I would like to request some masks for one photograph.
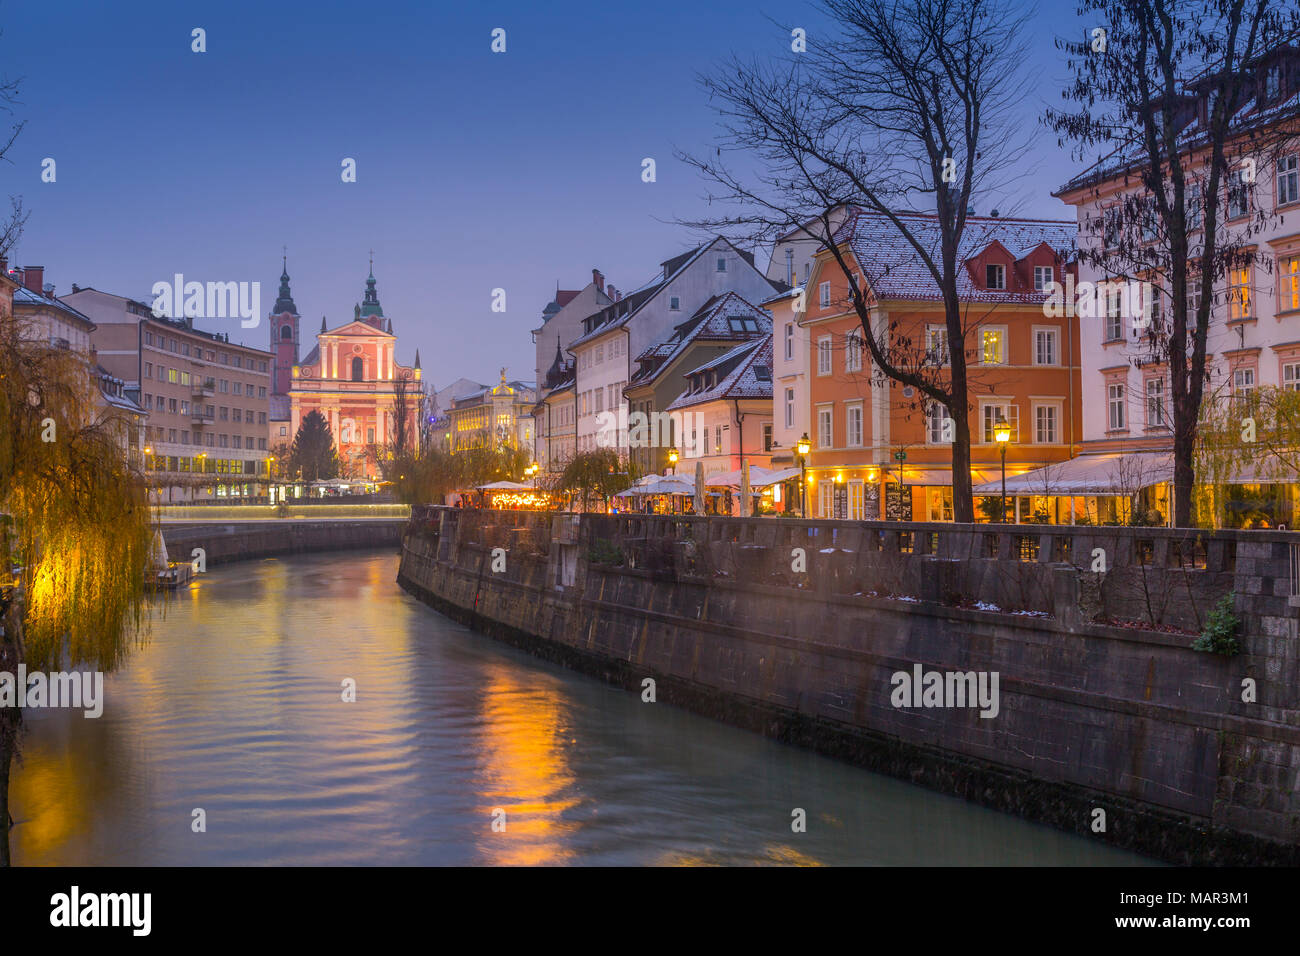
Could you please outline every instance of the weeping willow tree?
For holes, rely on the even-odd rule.
[[[21,321],[0,310],[0,512],[4,512],[4,534],[0,536],[0,566],[5,582],[3,634],[0,638],[0,669],[16,674],[21,663],[31,671],[58,670],[70,665],[110,671],[145,637],[145,578],[153,528],[144,477],[129,459],[130,417],[100,402],[97,378],[85,357],[71,350],[53,348],[24,331]],[[0,709],[0,865],[9,865],[8,781],[22,715],[17,707]]]
[[[1297,520],[1296,475],[1300,473],[1300,391],[1270,386],[1252,390],[1247,396],[1223,397],[1204,403],[1199,423],[1195,457],[1196,488],[1194,496],[1198,525],[1219,528],[1227,526],[1271,526],[1282,522],[1293,528]]]

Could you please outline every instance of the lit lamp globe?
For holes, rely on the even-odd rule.
[[[801,456],[807,456],[810,450],[810,441],[806,433],[796,442],[796,451]]]
[[[1004,444],[1009,442],[1012,430],[1010,424],[1004,421],[1000,421],[994,425],[994,435],[996,442]]]

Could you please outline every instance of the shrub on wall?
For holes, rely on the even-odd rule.
[[[1240,622],[1233,612],[1234,594],[1225,595],[1209,614],[1205,628],[1200,636],[1192,644],[1193,649],[1225,656],[1234,656],[1240,652],[1240,643],[1238,637]]]

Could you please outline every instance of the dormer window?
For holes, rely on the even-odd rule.
[[[986,267],[986,287],[991,290],[1000,290],[1005,289],[1005,266],[1000,264],[988,264]]]
[[[728,324],[731,331],[738,333],[753,332],[755,333],[759,331],[758,319],[752,317],[738,316],[728,317]]]
[[[727,270],[727,261],[725,257],[718,257],[716,261],[716,271],[719,273],[725,273]]]
[[[1281,90],[1281,68],[1280,64],[1274,64],[1268,68],[1265,78],[1265,92],[1264,96],[1266,103],[1271,103],[1277,99]]]

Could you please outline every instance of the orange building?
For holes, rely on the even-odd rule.
[[[1002,451],[993,434],[999,418],[1012,426],[1005,468],[1009,477],[1070,458],[1081,434],[1078,318],[1047,315],[1048,283],[1059,282],[1070,265],[1076,223],[971,216],[961,244],[958,292],[965,316],[973,484],[999,480]],[[828,250],[815,260],[799,324],[806,330],[809,351],[807,425],[812,448],[808,458],[808,516],[855,519],[952,520],[952,425],[943,406],[876,374],[843,271]],[[921,357],[944,381],[949,347],[939,287],[913,248],[887,218],[859,211],[850,217],[835,237],[865,294],[877,334]],[[1007,503],[1023,518],[1069,523],[1056,502],[1030,495]],[[934,216],[907,214],[901,217],[938,262],[939,234]]]
[[[323,318],[316,346],[301,362],[293,365],[290,389],[290,437],[296,434],[303,418],[312,411],[319,411],[330,425],[344,478],[378,478],[377,456],[393,442],[398,418],[395,409],[398,381],[405,378],[409,383],[406,402],[407,439],[413,446],[417,430],[415,421],[421,374],[418,352],[413,367],[403,367],[395,361],[396,339],[378,301],[373,270],[367,281],[364,302],[357,305],[354,320],[329,331]]]

